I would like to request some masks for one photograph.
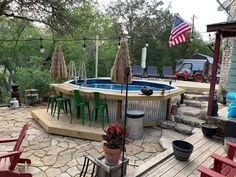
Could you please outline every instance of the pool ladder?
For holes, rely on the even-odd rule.
[[[86,73],[85,62],[81,62],[79,68],[78,76],[80,80],[84,80],[84,85],[88,84],[87,83],[87,77]]]

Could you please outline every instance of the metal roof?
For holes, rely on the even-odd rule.
[[[198,56],[202,58],[203,59],[207,59],[210,64],[213,64],[213,57],[199,53],[197,53],[193,55],[192,54],[191,58],[195,59],[196,56]]]

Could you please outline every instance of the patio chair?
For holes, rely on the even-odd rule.
[[[0,176],[7,177],[28,177],[32,176],[31,174],[27,173],[21,173],[21,174],[14,172],[15,167],[17,163],[31,164],[31,160],[30,159],[20,158],[20,156],[22,152],[22,143],[26,135],[29,125],[27,122],[23,127],[20,133],[18,138],[1,138],[0,140],[0,144],[3,143],[16,142],[16,143],[12,151],[8,151],[10,152],[0,154]]]
[[[80,112],[80,116],[82,120],[82,123],[84,126],[85,122],[85,107],[87,106],[89,117],[90,119],[90,114],[89,101],[88,101],[83,100],[82,102],[81,95],[81,91],[77,90],[74,90],[74,103],[73,116],[72,114],[70,123],[72,123],[72,120],[76,113],[76,109],[78,112],[78,116]]]
[[[3,177],[32,177],[32,174],[27,172],[18,172],[16,171],[16,167],[17,163],[25,163],[21,161],[20,162],[20,157],[22,153],[23,150],[21,148],[21,150],[9,152],[8,153],[0,154],[0,176]],[[28,168],[24,169],[27,170],[27,169]],[[27,160],[26,163],[28,162]]]
[[[98,92],[94,92],[93,95],[94,100],[93,103],[93,108],[92,115],[90,119],[90,123],[89,126],[91,126],[92,120],[94,117],[96,121],[98,116],[99,112],[101,115],[102,128],[104,128],[105,111],[106,111],[106,115],[107,121],[109,124],[108,111],[108,106],[105,95]],[[102,99],[103,97],[103,101]]]
[[[233,161],[235,149],[236,147],[236,143],[235,143],[228,141],[227,144],[229,145],[229,149],[226,157],[214,153],[210,155],[212,156],[210,157],[214,158],[214,163],[212,168],[207,168],[202,165],[199,166],[197,170],[201,172],[201,177],[210,177],[208,176],[217,177],[232,177],[236,175],[236,162],[234,161]]]
[[[166,79],[174,79],[176,82],[176,78],[177,78],[175,74],[174,75],[173,70],[171,66],[163,66],[162,71],[163,71],[162,75],[163,73],[163,78]]]
[[[143,70],[141,65],[134,65],[132,68],[132,76],[135,77],[141,77],[142,80],[143,74]]]
[[[17,151],[19,150],[26,135],[27,129],[28,131],[29,124],[27,123],[26,122],[21,130],[20,134],[19,134],[18,138],[0,138],[0,144],[3,143],[16,142],[16,143],[12,151]]]
[[[157,67],[155,66],[148,66],[147,69],[147,76],[148,80],[150,77],[157,78],[161,75],[158,74]]]

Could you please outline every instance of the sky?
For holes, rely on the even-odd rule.
[[[179,13],[180,16],[186,21],[192,24],[192,19],[193,15],[195,16],[194,21],[194,27],[202,36],[204,40],[209,40],[209,33],[206,32],[206,26],[207,24],[211,24],[223,22],[227,20],[227,16],[226,12],[222,11],[218,11],[217,9],[219,5],[216,0],[166,0],[162,0],[164,3],[163,9],[167,7],[170,1],[171,1],[171,7],[170,11],[173,13]],[[109,3],[111,1],[109,0],[99,0],[100,3],[105,4]],[[224,0],[220,0],[221,4]],[[211,34],[212,37],[215,34]]]
[[[219,5],[216,0],[172,0],[171,5],[171,9],[170,11],[174,13],[179,13],[180,16],[186,21],[192,24],[192,19],[193,15],[195,16],[194,21],[194,27],[202,36],[204,40],[208,40],[209,38],[209,33],[206,32],[206,25],[211,24],[223,22],[227,20],[227,16],[226,12],[222,11],[218,11],[217,9]],[[163,0],[163,1],[166,7],[169,4],[170,0]],[[220,0],[221,4],[224,0]],[[213,35],[215,34],[210,34]]]

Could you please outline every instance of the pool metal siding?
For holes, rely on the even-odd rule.
[[[160,121],[165,120],[166,116],[166,114],[167,100],[128,100],[128,110],[134,109],[143,110],[145,113],[144,120],[145,124],[154,123],[156,123]],[[117,106],[117,102],[116,100],[108,99],[109,111],[109,120],[112,122],[116,122]],[[122,119],[124,118],[125,114],[124,112],[125,108],[125,103],[123,100],[122,105]]]

